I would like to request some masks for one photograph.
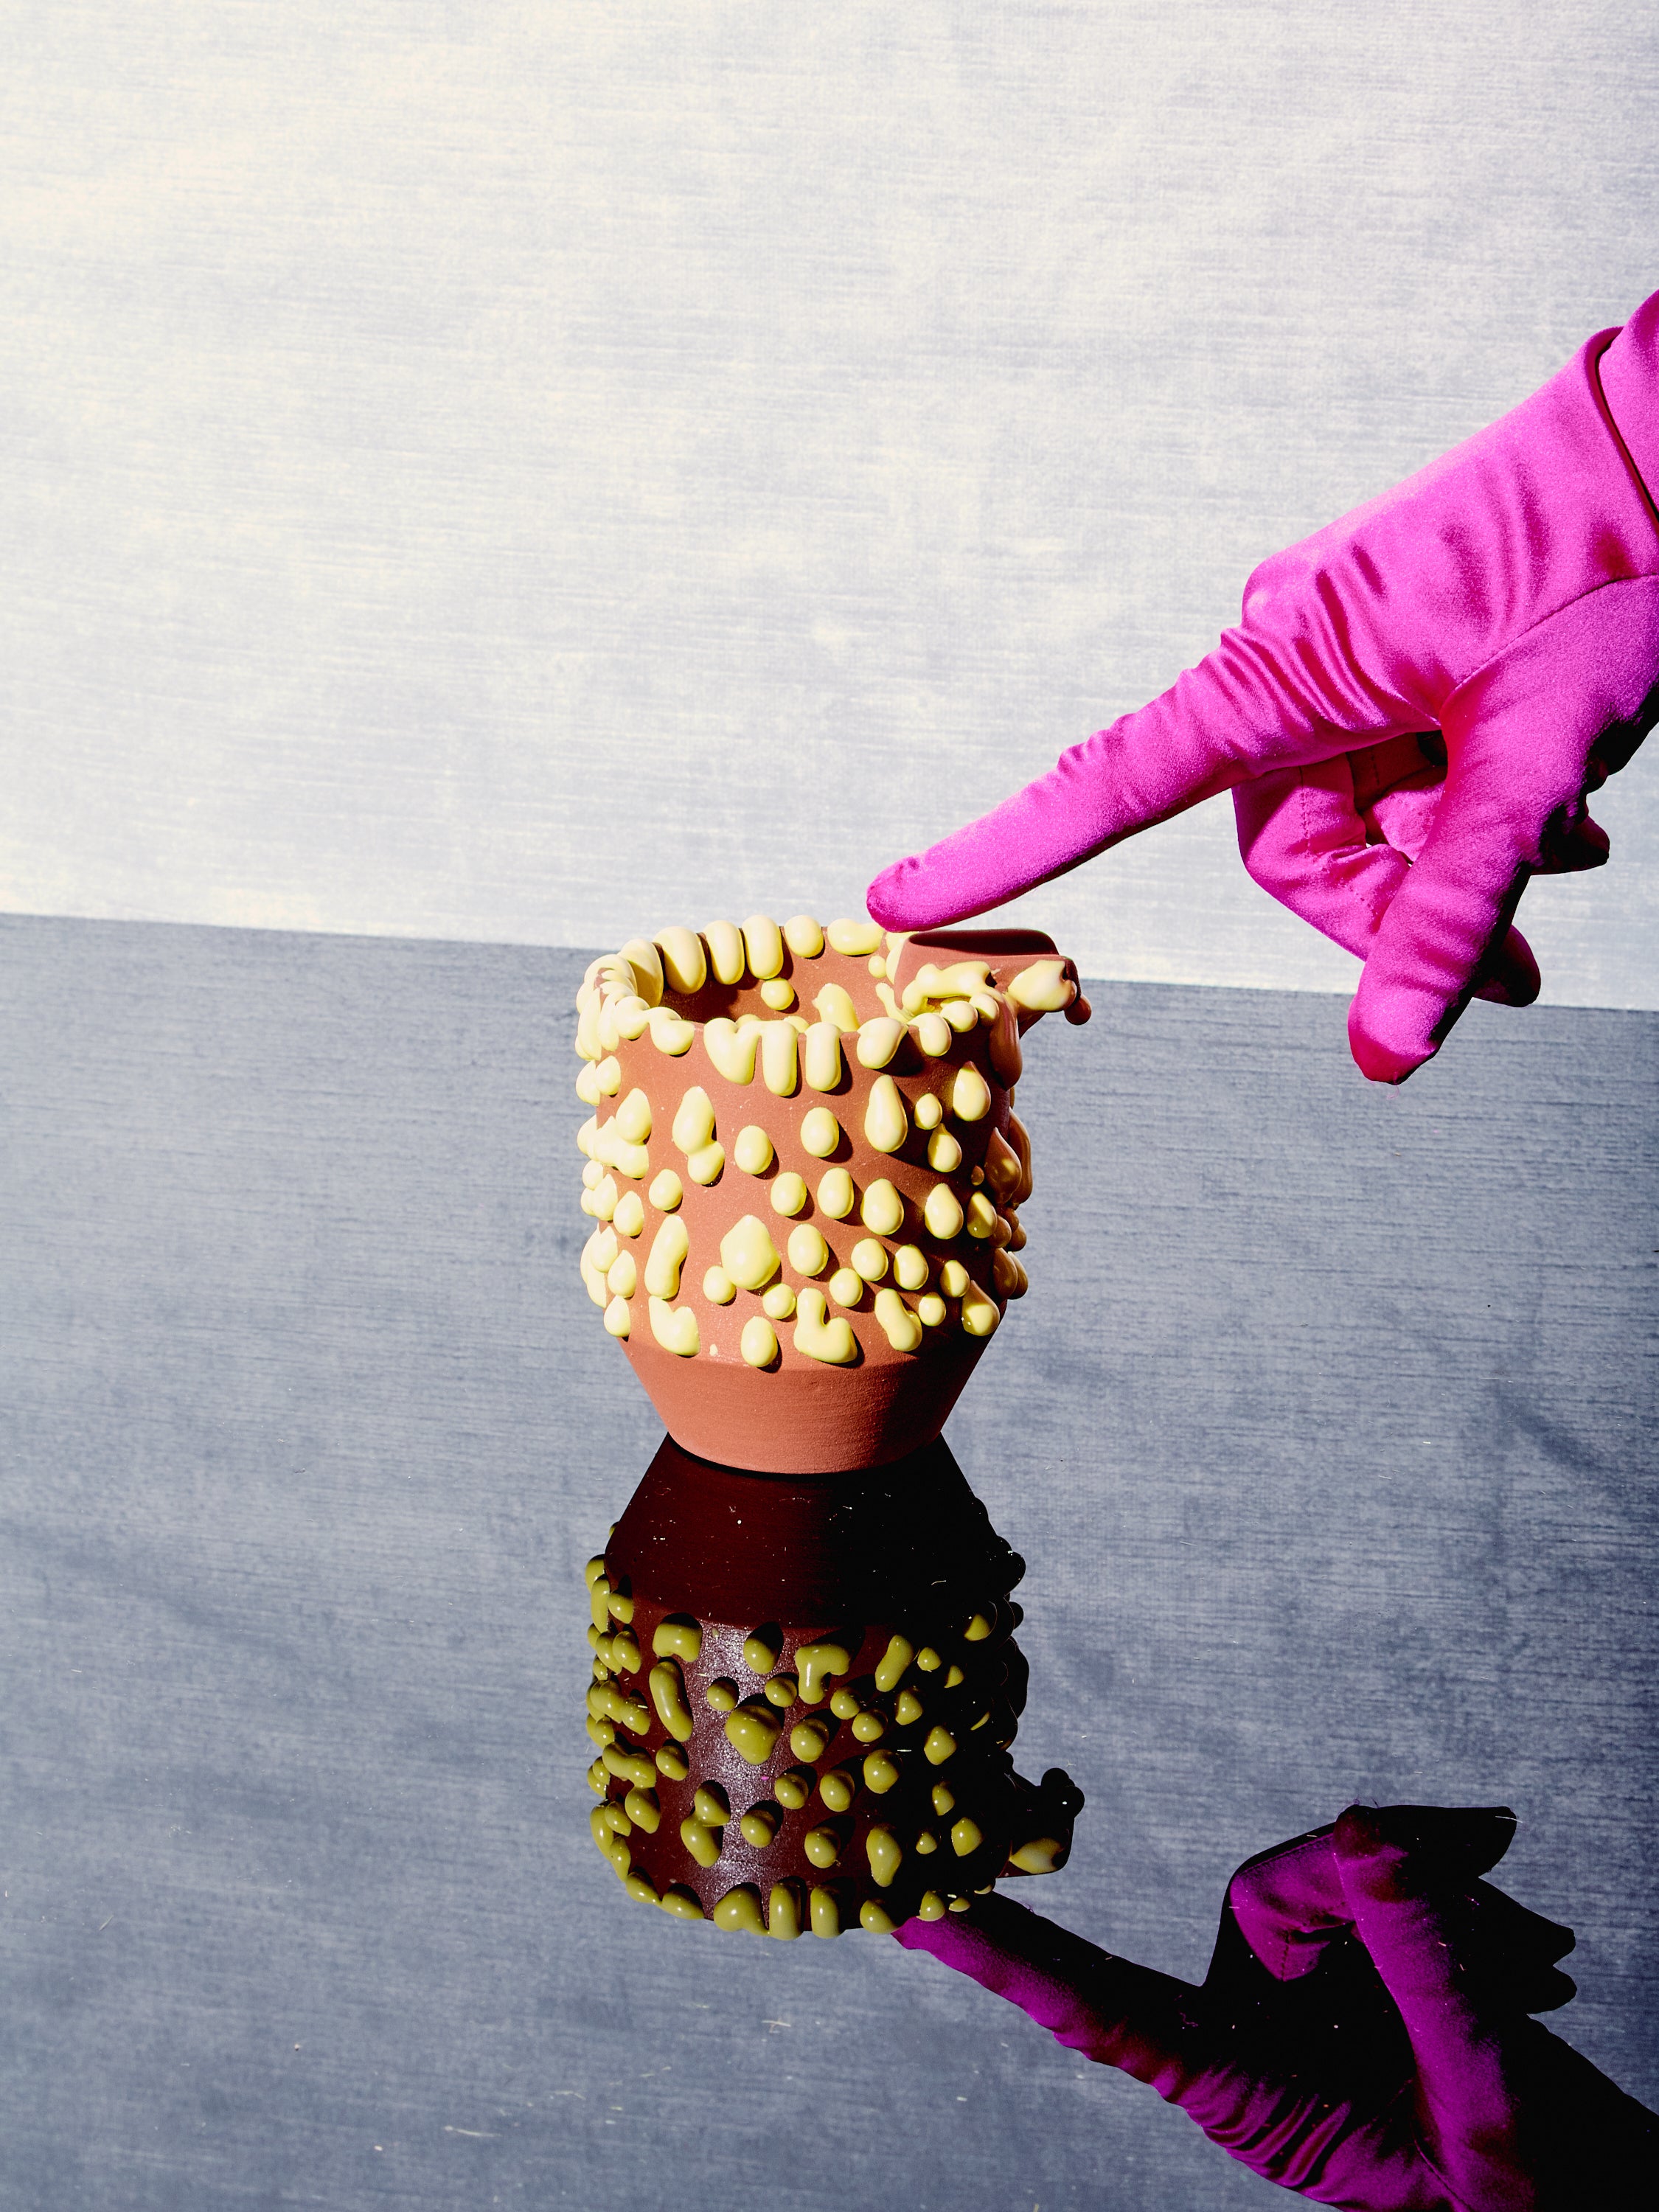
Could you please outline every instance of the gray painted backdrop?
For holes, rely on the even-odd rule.
[[[0,2172],[16,2212],[216,2212],[216,2208],[750,2205],[782,2212],[1210,2212],[1283,2203],[1143,2089],[1079,2062],[995,2000],[877,1938],[775,1946],[680,1927],[628,1902],[587,1840],[581,1571],[656,1443],[648,1407],[580,1288],[570,1006],[580,953],[15,919],[0,925]],[[1346,1063],[1339,1000],[1116,984],[1086,1030],[1039,1030],[1021,1096],[1036,1143],[1029,1299],[1012,1310],[951,1425],[953,1445],[1003,1533],[1024,1553],[1032,1697],[1018,1747],[1025,1771],[1062,1762],[1089,1794],[1071,1867],[1024,1892],[1066,1923],[1152,1965],[1200,1976],[1232,1865],[1360,1796],[1513,1803],[1522,1823],[1504,1883],[1579,1932],[1579,1998],[1554,2024],[1638,2096],[1659,2100],[1654,1757],[1656,1017],[1474,1006],[1452,1048],[1398,1092],[1366,1087]]]
[[[26,910],[577,945],[760,906],[854,912],[873,866],[989,804],[1067,744],[1164,687],[1233,617],[1251,565],[1479,428],[1653,289],[1659,28],[1630,0],[1404,0],[1382,9],[1311,0],[1126,0],[1116,5],[453,4],[11,0],[0,97],[0,535],[11,561],[0,685],[0,905]],[[1093,974],[1346,989],[1352,968],[1242,878],[1224,801],[1044,896],[1042,913]],[[1619,861],[1599,879],[1534,888],[1527,906],[1552,996],[1583,1004],[1655,1006],[1659,768],[1644,757],[1604,799]]]

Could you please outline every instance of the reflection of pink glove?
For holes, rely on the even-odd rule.
[[[890,929],[919,929],[983,911],[1202,799],[1234,788],[1246,866],[1276,896],[1367,961],[1349,1024],[1355,1060],[1372,1079],[1398,1082],[1433,1053],[1474,990],[1524,1003],[1538,988],[1531,953],[1508,925],[1530,872],[1596,864],[1607,845],[1584,811],[1585,795],[1628,761],[1659,709],[1659,294],[1620,333],[1602,332],[1539,392],[1491,428],[1397,488],[1261,566],[1248,581],[1240,624],[1166,694],[1064,754],[1055,769],[977,822],[876,878],[869,912]]]
[[[1215,1954],[1201,1990],[1109,1956],[999,1895],[978,1900],[968,1916],[904,1923],[896,1936],[1016,2002],[1066,2045],[1150,2084],[1251,2170],[1316,2202],[1370,2212],[1587,2212],[1644,2203],[1659,2166],[1659,2120],[1527,2015],[1565,2002],[1574,1985],[1553,1966],[1573,1939],[1476,1878],[1504,1853],[1515,1829],[1509,1812],[1351,1808],[1334,1825],[1249,1862],[1231,1882]]]

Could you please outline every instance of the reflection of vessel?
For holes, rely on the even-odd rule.
[[[1072,966],[1035,932],[952,933],[893,940],[866,921],[821,926],[805,916],[663,933],[591,966],[578,999],[586,1211],[597,1218],[581,1273],[672,1434],[600,1558],[592,1562],[595,1837],[634,1892],[685,1914],[784,1934],[934,1914],[1006,1871],[1042,1872],[1064,1859],[1079,1797],[1058,1772],[1038,1790],[1013,1775],[1007,1753],[1025,1687],[1008,1593],[1019,1571],[937,1437],[1008,1300],[1025,1289],[1017,1206],[1030,1191],[1030,1145],[1012,1108],[1022,1030],[1046,1010],[1087,1018]]]

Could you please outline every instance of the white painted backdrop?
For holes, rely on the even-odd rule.
[[[456,4],[12,0],[0,131],[1,529],[10,572],[0,678],[0,902],[26,911],[582,945],[759,905],[854,911],[874,866],[990,804],[1074,739],[1165,686],[1231,617],[1253,562],[1402,475],[1512,404],[1654,286],[1659,33],[1628,0],[1458,0],[1337,9],[1326,0],[1127,0],[1121,5]],[[1094,975],[1346,988],[1353,969],[1243,878],[1224,800],[1044,892],[1032,905]],[[1643,757],[1603,799],[1616,865],[1594,879],[1534,887],[1523,916],[1558,1000],[1658,1006],[1659,761]]]

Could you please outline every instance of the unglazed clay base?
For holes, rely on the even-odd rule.
[[[579,1094],[594,1110],[578,1139],[588,1158],[582,1204],[598,1224],[580,1257],[584,1281],[672,1436],[690,1452],[729,1466],[806,1474],[880,1463],[935,1438],[1009,1301],[1026,1288],[1017,1207],[1030,1192],[1030,1141],[1013,1109],[1022,1030],[1046,1010],[1087,1018],[1073,969],[1038,933],[962,931],[890,940],[874,924],[798,917],[781,928],[768,918],[663,932],[592,965],[578,998]]]
[[[1065,1862],[1081,1796],[1057,1769],[1035,1786],[1014,1772],[1009,1752],[1024,1700],[1027,1668],[1012,1634],[1022,1615],[1009,1595],[1024,1565],[995,1534],[945,1446],[937,1443],[888,1468],[816,1481],[769,1478],[696,1460],[667,1440],[589,1573],[594,1679],[588,1695],[593,1838],[632,1895],[679,1917],[775,1936],[890,1929],[915,1914],[933,1919],[1006,1875],[1049,1871]]]

